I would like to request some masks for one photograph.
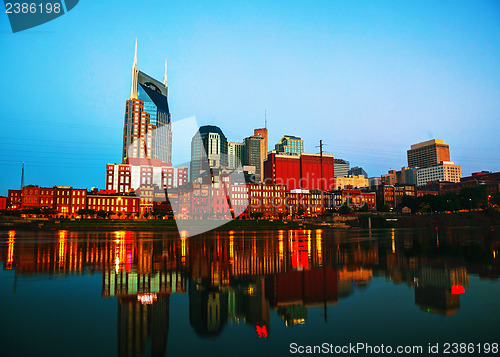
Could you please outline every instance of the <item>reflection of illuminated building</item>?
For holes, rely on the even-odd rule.
[[[283,321],[285,321],[286,326],[291,326],[300,324],[304,324],[307,318],[307,309],[304,305],[300,303],[300,304],[285,305],[278,307],[277,311],[278,315],[282,317]]]
[[[419,305],[422,310],[447,315],[454,314],[460,306],[460,294],[465,292],[464,287],[469,285],[469,279],[468,274],[465,268],[458,268],[452,269],[446,268],[440,269],[425,267],[420,267],[419,275],[415,289],[415,303]]]
[[[330,267],[325,267],[322,269],[297,271],[291,270],[284,274],[271,276],[266,279],[266,294],[269,300],[271,307],[279,309],[281,316],[285,316],[285,322],[288,323],[286,313],[295,312],[299,312],[299,317],[295,317],[295,323],[302,323],[299,319],[305,319],[306,313],[301,312],[300,304],[306,307],[319,306],[325,306],[331,304],[336,304],[338,296],[337,291],[337,271]],[[290,317],[290,323],[293,322],[294,317]]]
[[[228,295],[226,291],[211,291],[202,284],[191,280],[189,290],[189,317],[191,325],[199,337],[213,337],[219,335],[226,323],[228,318]]]
[[[255,326],[258,331],[259,337],[267,337],[270,326],[270,314],[269,303],[265,295],[265,286],[263,277],[249,280],[245,279],[234,282],[229,289],[228,309],[229,313],[228,318],[230,322],[241,321],[249,325]]]
[[[169,296],[159,296],[157,300],[150,303],[145,303],[133,298],[120,298],[118,305],[118,356],[128,356],[149,355],[153,357],[160,356],[165,356],[167,346],[169,326]]]
[[[253,339],[271,336],[271,315],[280,317],[287,326],[307,324],[324,309],[326,318],[327,308],[337,303],[342,309],[347,297],[357,293],[357,289],[374,283],[373,277],[386,277],[396,284],[401,282],[415,288],[415,301],[423,310],[450,315],[460,307],[459,295],[469,288],[468,273],[498,278],[499,267],[498,246],[491,237],[498,233],[492,230],[491,236],[470,237],[483,244],[471,251],[460,250],[455,257],[444,249],[456,246],[451,235],[440,235],[440,247],[424,231],[398,230],[374,233],[374,238],[367,232],[353,230],[347,231],[282,230],[259,232],[217,232],[194,238],[172,239],[169,233],[106,232],[96,233],[63,231],[51,232],[30,232],[29,239],[21,232],[0,232],[0,255],[4,269],[12,269],[9,273],[19,280],[36,274],[63,277],[72,275],[102,273],[102,297],[117,297],[119,356],[160,355],[166,352],[169,299],[171,293],[186,293],[189,278],[189,301],[190,325],[199,336],[217,337],[227,324],[246,324],[244,331]],[[368,305],[379,297],[368,292],[363,297]],[[453,268],[457,259],[468,262],[466,267]],[[59,279],[62,285],[68,279]],[[468,254],[463,260],[461,254]]]

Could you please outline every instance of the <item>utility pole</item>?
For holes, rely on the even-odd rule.
[[[320,150],[320,173],[321,179],[320,177],[321,187],[321,213],[323,216],[324,212],[324,193],[323,166],[323,144],[321,139],[320,142],[320,146],[319,144]]]
[[[265,129],[267,129],[267,109],[265,109]]]
[[[24,185],[24,161],[22,164],[22,169],[21,184],[21,190],[23,189]]]

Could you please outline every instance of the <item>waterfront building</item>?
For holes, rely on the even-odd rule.
[[[199,128],[191,142],[190,181],[194,181],[204,175],[211,174],[212,169],[228,168],[228,142],[226,137],[219,127],[211,125],[206,125]]]
[[[376,192],[367,192],[357,189],[341,189],[339,190],[335,190],[333,191],[335,203],[336,206],[339,207],[346,204],[351,208],[361,208],[366,204],[369,210],[376,210]]]
[[[334,167],[335,177],[341,177],[348,176],[350,164],[348,161],[341,159],[334,159]]]
[[[461,174],[461,167],[456,165],[452,162],[442,162],[441,164],[433,166],[422,168],[417,171],[417,185],[420,186],[426,185],[429,182],[437,181],[460,182]]]
[[[443,162],[449,162],[450,160],[449,145],[445,144],[443,140],[437,139],[427,141],[423,142],[417,144],[411,145],[411,149],[407,151],[408,167],[416,167],[425,168],[437,165]]]
[[[14,209],[21,209],[22,207],[22,190],[9,189],[8,192],[8,204],[9,208]]]
[[[474,173],[470,176],[462,177],[459,182],[455,183],[447,183],[442,186],[441,189],[442,194],[453,192],[459,194],[462,189],[465,188],[477,187],[477,186],[481,185],[486,187],[488,195],[491,195],[495,193],[500,192],[500,172],[493,173],[487,172],[480,172],[478,173]]]
[[[275,151],[279,154],[300,156],[300,154],[304,152],[304,144],[303,140],[299,137],[289,135],[285,135],[275,146]]]
[[[139,197],[132,195],[121,195],[114,193],[108,193],[104,191],[95,191],[87,193],[87,202],[88,200],[87,208],[88,210],[99,211],[112,212],[120,217],[131,216],[139,212],[140,201]]]
[[[281,154],[275,151],[271,151],[268,155],[267,159],[264,163],[264,181],[269,184],[273,184],[286,185],[287,190],[302,189],[309,190],[314,189],[329,190],[335,187],[334,167],[334,160],[333,155],[323,155],[322,158],[319,154],[305,153],[299,155]]]
[[[173,167],[171,163],[166,163],[159,159],[150,159],[128,158],[124,164],[107,164],[106,187],[107,190],[113,190],[119,193],[128,193],[143,187],[149,187],[156,186],[162,189],[172,188],[184,185],[188,182],[188,167]]]

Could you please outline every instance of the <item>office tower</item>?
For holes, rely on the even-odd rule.
[[[218,126],[207,125],[199,128],[199,130],[192,140],[191,145],[190,181],[194,181],[205,173],[208,174],[210,169],[228,168],[228,142],[226,137]]]
[[[244,144],[240,142],[228,142],[228,167],[231,169],[235,169],[239,167],[243,166],[244,158]]]
[[[252,136],[244,139],[244,164],[248,166],[255,166],[255,182],[261,182],[262,163],[261,154],[262,142],[264,142],[264,138],[261,136]]]
[[[350,164],[348,161],[341,159],[334,159],[334,167],[335,177],[343,177],[348,176],[348,175]]]
[[[167,66],[165,61],[165,70],[163,83],[138,70],[137,67],[137,43],[136,41],[134,60],[132,68],[132,74],[130,98],[126,101],[126,110],[124,124],[123,149],[122,154],[122,162],[125,164],[128,158],[136,158],[159,159],[166,163],[171,163],[172,138],[171,125],[171,118],[167,98],[168,93],[167,78]]]
[[[408,163],[408,167],[415,167],[424,168],[436,165],[438,165],[442,162],[446,162],[450,161],[449,145],[445,144],[443,140],[435,139],[420,143],[413,145],[411,145],[411,149],[407,151]]]
[[[122,164],[108,163],[106,167],[106,181],[105,186],[107,190],[122,193],[128,193],[143,187],[157,186],[162,189],[181,186],[187,183],[188,167],[182,167],[174,168],[171,163],[172,159],[172,141],[171,120],[168,103],[167,69],[166,62],[163,83],[151,77],[137,69],[137,43],[136,41],[131,83],[130,96],[126,103],[126,110],[124,123],[122,157]]]
[[[356,166],[356,167],[351,168],[348,172],[348,176],[355,176],[362,175],[367,178],[368,176],[365,170],[361,167]]]
[[[277,154],[295,155],[299,155],[304,152],[304,144],[303,140],[299,137],[289,135],[285,135],[279,142],[279,143],[275,145],[275,150]]]

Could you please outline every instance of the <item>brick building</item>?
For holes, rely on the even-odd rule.
[[[264,163],[264,182],[270,184],[285,185],[288,191],[298,189],[310,190],[315,189],[330,190],[335,188],[334,165],[334,159],[332,155],[323,155],[322,160],[319,154],[303,153],[296,155],[279,154],[274,151],[269,153],[267,159]]]

